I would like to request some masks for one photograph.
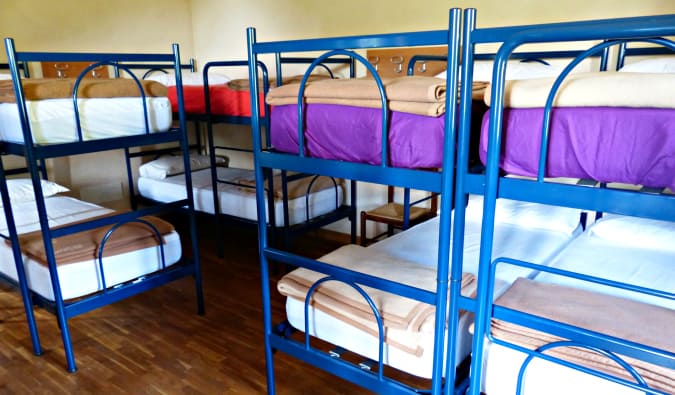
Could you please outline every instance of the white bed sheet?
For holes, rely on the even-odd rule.
[[[532,260],[545,263],[582,231],[578,225],[579,212],[575,210],[539,205],[524,204],[528,213],[517,220],[508,220],[504,215],[505,222],[496,223],[493,257],[508,256],[515,259]],[[430,220],[367,247],[372,254],[380,254],[423,265],[436,267],[439,217]],[[373,336],[327,314],[311,309],[310,314],[310,326],[312,335],[350,350],[357,350],[360,354],[377,361],[378,349],[378,340]],[[386,364],[417,376],[429,378],[432,374],[433,342],[433,333],[420,339],[420,346],[424,351],[419,357],[385,345],[384,360]],[[464,260],[464,271],[476,274],[478,264],[482,210],[482,197],[472,196],[467,211]],[[460,315],[456,361],[460,362],[470,354],[472,337],[468,328],[473,322],[473,315],[465,313]],[[509,267],[498,272],[497,277],[501,285],[496,291],[499,295],[517,278],[523,276],[531,277],[535,274],[529,269]],[[304,304],[287,297],[286,312],[289,322],[296,328],[304,328]],[[533,224],[541,215],[546,215],[548,229],[523,227],[528,223],[527,216],[531,217]],[[497,209],[508,213],[517,202],[501,201]]]
[[[144,134],[145,128],[142,103],[140,98],[94,98],[92,99],[78,99],[82,131],[84,140],[88,140]],[[77,133],[72,99],[50,99],[50,100],[26,101],[34,143],[43,144],[72,142],[77,141]],[[172,122],[172,111],[169,99],[165,97],[146,97],[150,132],[168,131]],[[2,103],[0,107],[0,140],[19,143],[24,142],[17,105],[13,103]]]
[[[255,193],[245,192],[235,185],[219,183],[218,188],[220,209],[221,213],[253,221],[257,221],[257,206]],[[184,175],[175,175],[161,180],[139,176],[138,183],[139,192],[142,196],[161,202],[173,201],[186,198]],[[193,190],[196,210],[212,214],[214,213],[213,194],[211,184],[211,176],[210,169],[204,169],[192,172]],[[333,188],[310,193],[309,201],[309,217],[313,218],[330,212],[336,209],[335,192]],[[303,196],[289,201],[289,221],[291,225],[305,222],[307,218],[305,197]],[[235,168],[217,167],[218,178],[233,181],[252,178],[253,170]],[[275,200],[275,226],[283,226],[283,204],[282,200]],[[343,189],[340,185],[337,189],[338,195],[337,203],[341,205],[343,201]]]
[[[103,260],[105,279],[108,287],[128,281],[161,269],[160,247],[149,247],[143,249],[108,257]],[[58,272],[63,300],[75,298],[99,291],[102,287],[97,259],[58,266]],[[61,225],[111,212],[111,210],[70,197],[60,196],[45,198],[50,225]],[[28,284],[30,289],[49,300],[54,300],[54,297],[48,267],[24,256],[24,265]],[[20,234],[40,229],[35,201],[28,201],[12,205],[17,230]],[[165,236],[164,254],[167,267],[180,259],[182,252],[179,234],[175,231]],[[18,282],[11,246],[5,242],[0,242],[0,272]],[[0,215],[0,233],[7,236],[7,226],[3,211]]]
[[[548,265],[556,268],[664,291],[675,292],[675,244],[663,249],[646,249],[634,246],[622,240],[607,240],[593,235],[592,227],[570,244]],[[560,365],[538,359],[531,363],[525,383],[525,394],[640,394],[644,393],[582,373]],[[525,354],[503,346],[486,342],[486,353],[483,389],[489,395],[511,394],[515,393],[517,374]],[[675,315],[675,302],[664,299],[559,276],[541,271],[534,280],[570,286],[653,304],[672,309]],[[635,218],[636,228],[640,220]]]

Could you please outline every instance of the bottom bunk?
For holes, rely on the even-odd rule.
[[[68,372],[77,371],[68,322],[71,318],[187,276],[194,277],[198,314],[204,314],[201,277],[198,255],[187,256],[183,254],[180,236],[169,222],[152,215],[161,211],[155,209],[137,213],[122,213],[58,194],[68,189],[45,180],[41,181],[40,203],[36,199],[32,179],[3,180],[3,201],[4,209],[0,221],[0,234],[5,240],[0,247],[0,277],[21,290],[24,301],[34,353],[39,356],[42,352],[35,317],[32,311],[33,304],[39,305],[56,314],[63,342]],[[42,214],[47,219],[49,228],[41,221],[38,205],[44,210]],[[50,242],[45,244],[45,232],[49,232]]]
[[[306,328],[305,319],[312,335],[342,348],[350,350],[377,362],[379,353],[378,328],[368,304],[352,288],[334,281],[323,283],[315,292],[306,314],[305,309],[305,296],[310,286],[326,275],[303,268],[294,270],[279,281],[278,288],[286,297],[286,316],[291,325],[299,329]],[[367,247],[348,245],[322,257],[319,261],[433,291],[436,285],[437,247],[439,219],[435,218]],[[544,262],[581,232],[580,212],[576,210],[511,201],[501,201],[498,210],[498,224],[496,228],[497,254],[507,251],[524,259],[536,259]],[[434,306],[366,287],[383,318],[386,333],[383,354],[384,364],[419,377],[430,378],[432,374],[434,327]],[[472,197],[467,208],[465,271],[462,281],[462,295],[471,296],[475,293],[482,213],[481,197]],[[472,337],[468,329],[474,318],[468,314],[461,314],[457,358],[458,366],[470,353]],[[519,277],[532,277],[535,273],[531,269],[508,268],[498,275],[502,290]]]
[[[162,269],[161,251],[153,234],[141,224],[135,229],[129,228],[130,224],[125,229],[124,239],[116,241],[112,237],[110,248],[105,248],[101,271],[95,249],[104,232],[77,234],[58,239],[54,242],[58,264],[58,275],[62,297],[66,301],[94,293],[129,281],[138,279]],[[46,262],[37,211],[33,199],[21,202],[13,203],[14,220],[16,224],[24,257],[23,261],[28,285],[30,290],[48,301],[54,301],[54,294],[49,269]],[[45,199],[51,225],[55,227],[112,214],[113,210],[66,196],[52,196]],[[167,267],[175,264],[180,260],[182,253],[180,237],[170,224],[155,218],[153,224],[161,225],[157,228],[162,230],[164,260]],[[8,240],[0,245],[0,272],[14,282],[18,282],[18,278],[11,247]],[[6,220],[4,214],[0,220],[0,234],[8,234]]]
[[[639,381],[624,367],[604,354],[602,344],[579,342],[564,347],[549,346],[552,342],[566,340],[559,327],[541,331],[518,325],[515,321],[493,318],[491,324],[491,339],[486,343],[482,389],[487,395],[516,394],[520,374],[523,393],[574,394],[614,394],[675,393],[675,368],[672,357],[675,350],[672,329],[675,325],[675,248],[672,242],[675,238],[675,226],[668,222],[613,215],[608,215],[589,227],[586,232],[571,243],[551,262],[547,264],[548,268],[599,278],[631,286],[648,288],[656,293],[646,293],[583,280],[546,271],[540,272],[530,283],[524,282],[513,287],[496,300],[495,305],[580,327],[586,330],[611,336],[622,341],[651,347],[650,353],[669,360],[663,365],[638,359],[629,351],[625,354],[614,352],[638,373],[645,381],[642,387],[636,384],[633,388],[535,356],[521,372],[521,367],[527,356],[526,351],[547,345],[551,348],[543,354],[634,383]],[[665,354],[653,350],[665,350]]]
[[[310,182],[306,181],[296,181],[289,184],[288,217],[290,225],[301,224],[314,218],[331,213],[342,208],[344,199],[343,185],[339,182],[335,188],[331,180],[317,182],[313,187],[311,193],[306,193]],[[252,170],[226,167],[217,167],[218,179],[222,181],[218,185],[219,205],[221,213],[233,217],[250,221],[257,221],[257,212],[254,174]],[[138,182],[138,189],[141,196],[156,201],[163,202],[174,201],[185,197],[185,178],[183,174],[172,175],[164,178],[150,176],[142,170],[147,164],[142,166]],[[214,214],[213,190],[210,169],[203,169],[192,172],[195,209],[204,213]],[[284,226],[284,202],[280,191],[275,191],[274,211],[275,215],[275,226],[280,227]],[[275,189],[280,188],[280,182],[276,182]]]

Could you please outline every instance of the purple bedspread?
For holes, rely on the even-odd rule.
[[[579,107],[575,108],[556,108],[552,114],[546,177],[561,177],[584,178],[607,182],[614,182],[644,185],[650,187],[675,189],[675,110],[646,108]],[[502,152],[500,167],[507,172],[527,176],[537,176],[543,115],[543,108],[525,109],[508,109],[504,111]],[[487,133],[489,118],[489,111],[483,119],[480,153],[481,158],[485,164],[487,146]]]
[[[377,165],[381,163],[381,110],[330,104],[308,104],[305,108],[305,140],[306,154],[313,157],[365,163]],[[405,113],[392,112],[390,116],[389,141],[389,153],[390,165],[394,167],[417,168],[437,168],[442,166],[444,126],[444,116],[432,117]],[[298,153],[297,105],[273,106],[270,127],[272,145],[281,152]]]

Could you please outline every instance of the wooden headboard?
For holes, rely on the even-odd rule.
[[[447,47],[410,47],[375,49],[371,49],[367,50],[366,55],[368,60],[377,70],[380,77],[388,77],[403,76],[407,74],[407,69],[410,58],[416,55],[447,55]],[[415,66],[414,75],[433,76],[445,70],[447,65],[442,61],[430,61],[426,62],[418,61]]]
[[[75,78],[87,67],[92,63],[90,62],[41,62],[41,67],[43,78]],[[85,78],[108,78],[109,76],[108,66],[99,66],[89,72]]]

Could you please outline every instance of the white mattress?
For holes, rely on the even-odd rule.
[[[257,221],[257,206],[255,193],[244,191],[239,187],[222,183],[218,183],[220,213],[254,221]],[[161,180],[139,176],[138,185],[139,192],[142,196],[161,202],[173,201],[186,198],[184,175],[176,175]],[[214,213],[213,195],[210,168],[192,172],[193,190],[196,210],[212,214]],[[309,199],[309,217],[313,218],[330,212],[336,209],[335,191],[332,187],[324,190],[311,193]],[[289,221],[291,225],[305,222],[307,218],[305,197],[303,196],[289,201]],[[252,170],[233,168],[217,167],[218,178],[233,181],[253,178]],[[283,201],[279,198],[275,203],[275,218],[276,226],[283,226]],[[338,205],[343,203],[343,188],[338,186]]]
[[[99,98],[95,99],[78,99],[82,131],[84,140],[90,140],[141,134],[145,133],[145,128],[142,103],[139,98]],[[77,133],[72,99],[51,99],[26,102],[34,142],[39,144],[60,143],[77,141]],[[5,141],[20,143],[24,141],[17,105],[13,103],[0,104],[0,138]],[[170,128],[172,120],[172,112],[169,100],[165,97],[147,97],[147,101],[149,127],[151,132],[165,131]]]
[[[512,258],[537,261],[544,264],[580,232],[578,211],[510,201],[500,201],[501,221],[496,224],[494,257],[506,255]],[[367,247],[374,254],[382,254],[423,265],[436,266],[439,218],[437,217]],[[311,334],[327,341],[375,360],[378,354],[378,340],[371,335],[320,311],[311,311],[310,325],[312,329]],[[432,377],[433,333],[420,339],[420,345],[425,351],[418,357],[385,345],[385,363],[396,368],[421,377]],[[476,274],[479,254],[482,202],[481,197],[472,197],[466,216],[464,271]],[[473,321],[472,314],[462,314],[459,323],[456,361],[460,362],[470,353],[472,336],[467,330]],[[533,276],[529,269],[516,268],[511,266],[499,271],[497,275],[501,285],[497,291],[500,295],[518,276]],[[286,311],[289,322],[296,328],[304,328],[304,304],[287,297]],[[540,225],[542,215],[548,229],[534,227],[526,228],[527,224]],[[511,218],[512,213],[520,213],[519,218]]]
[[[614,240],[600,237],[592,233],[595,224],[582,235],[569,244],[561,254],[553,260],[549,266],[612,280],[675,293],[675,242],[660,249],[645,249],[633,244],[632,240],[623,238]],[[525,394],[645,394],[638,391],[591,376],[557,364],[537,359],[530,364],[525,382]],[[515,393],[517,375],[525,354],[503,346],[486,342],[486,358],[484,364],[483,389],[489,395],[511,394]],[[675,315],[675,302],[664,299],[608,287],[542,272],[535,276],[535,280],[577,287],[653,304],[672,309]],[[636,229],[643,220],[633,218],[630,226]]]
[[[161,269],[160,247],[150,247],[143,249],[104,258],[103,263],[106,284],[110,287]],[[92,260],[58,266],[62,296],[64,300],[75,298],[102,290],[97,260]],[[55,196],[45,199],[51,226],[61,225],[107,213],[111,210],[69,197]],[[54,300],[53,292],[48,267],[24,256],[24,265],[29,289],[50,300]],[[29,201],[12,205],[18,233],[24,233],[40,229],[35,202]],[[164,254],[167,267],[180,259],[182,253],[179,235],[175,231],[165,236]],[[0,272],[13,279],[18,280],[11,247],[6,242],[0,242]],[[0,211],[0,233],[7,236],[7,227],[4,215],[4,211]]]

